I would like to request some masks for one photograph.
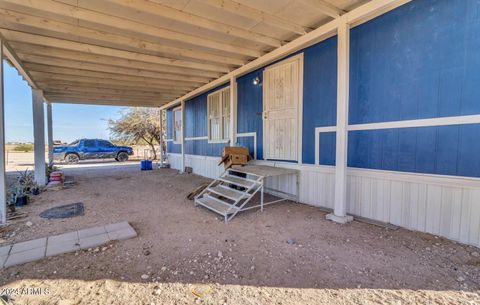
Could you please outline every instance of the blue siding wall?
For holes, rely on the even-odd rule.
[[[336,158],[336,132],[326,132],[320,134],[319,151],[319,165],[329,165],[334,166]]]
[[[244,76],[237,79],[237,133],[257,132],[257,159],[263,159],[263,123],[262,119],[263,103],[263,83],[254,86],[253,81],[258,76],[263,82],[263,69],[259,69]],[[247,138],[236,138],[239,145],[250,147],[249,148],[252,157],[254,157],[253,152],[253,137]],[[250,144],[248,146],[244,144]]]
[[[392,129],[360,131],[349,132],[349,139],[348,166],[353,167],[423,173],[480,177],[480,142],[478,138],[480,131],[480,124],[447,126]]]
[[[185,102],[185,121],[186,137],[197,137],[208,136],[207,110],[207,95],[201,95],[196,97],[189,101]]]
[[[239,146],[247,147],[249,151],[250,156],[253,158],[255,158],[254,142],[254,138],[252,137],[241,137],[236,139]]]
[[[173,109],[167,109],[166,112],[166,124],[167,132],[166,130],[167,136],[167,140],[174,140],[173,139]],[[169,141],[167,142],[167,146],[166,148],[168,153],[181,153],[181,144],[174,144],[173,141]]]
[[[336,125],[336,85],[337,39],[334,37],[303,50],[304,56],[304,85],[303,92],[304,96],[303,131],[303,149],[302,155],[303,163],[315,164],[315,127]],[[253,81],[257,76],[262,80],[264,67],[239,78],[237,82],[238,86],[237,109],[238,133],[257,132],[257,159],[263,159],[263,123],[261,114],[263,110],[263,85],[254,85]],[[328,139],[321,143],[325,151],[336,150]],[[329,156],[324,158],[320,158],[321,164],[329,165],[335,160]],[[239,139],[239,144],[243,145],[240,141],[246,141]]]
[[[228,84],[224,84],[192,99],[185,102],[185,138],[194,137],[208,137],[207,105],[207,98],[208,94],[228,86]],[[185,143],[185,154],[208,156],[221,156],[224,145],[225,147],[229,143],[217,143],[209,144],[207,140],[187,140]]]
[[[350,124],[463,115],[480,113],[479,97],[480,93],[480,57],[477,52],[480,48],[480,2],[476,0],[416,0],[351,30]]]
[[[353,29],[351,35],[351,67],[350,124],[366,123],[476,114],[480,114],[480,57],[478,53],[480,46],[480,0],[417,0]],[[480,129],[478,125],[409,128],[349,132],[348,165],[354,167],[424,173],[480,177],[480,150],[478,136]]]
[[[463,115],[480,114],[480,55],[480,0],[415,0],[351,30],[350,98],[349,124],[359,124]],[[480,132],[479,124],[468,125],[374,130],[349,132],[348,165],[352,167],[411,172],[480,177],[480,145],[477,136]],[[337,38],[333,37],[304,50],[304,66],[303,137],[302,158],[304,163],[313,164],[315,160],[315,127],[336,125],[336,90]],[[238,79],[238,133],[257,132],[257,158],[263,160],[262,99],[262,85],[252,85],[255,77],[262,79],[263,67]],[[206,109],[206,93],[186,103],[187,137],[207,136]],[[335,165],[335,132],[321,133],[319,147],[321,165]],[[206,155],[220,155],[223,145],[209,144],[204,140],[186,142],[187,153]],[[253,137],[238,138],[238,144],[248,147],[253,155]]]
[[[337,37],[333,37],[329,39],[304,50],[304,89],[303,93],[304,97],[303,106],[303,140],[302,159],[303,163],[314,164],[315,160],[315,127],[330,126],[336,125],[337,57]],[[335,152],[332,159],[331,154],[325,155],[326,152],[335,151],[334,142],[331,141],[331,135],[325,136],[322,134],[320,138],[320,164],[325,165],[334,165]]]

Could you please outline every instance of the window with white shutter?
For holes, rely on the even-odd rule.
[[[181,143],[182,135],[182,109],[180,106],[179,108],[175,108],[173,111],[173,140],[175,144],[177,144]]]
[[[230,122],[230,87],[225,88],[217,91],[208,95],[207,99],[208,107],[208,138],[210,143],[221,142],[226,142],[229,140]]]

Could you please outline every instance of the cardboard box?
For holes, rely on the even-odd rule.
[[[243,165],[247,164],[249,160],[251,160],[248,150],[246,147],[224,147],[221,161],[220,161],[219,165],[223,163],[224,163],[224,165],[225,169],[229,168],[233,165]]]

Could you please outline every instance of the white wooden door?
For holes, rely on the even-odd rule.
[[[302,69],[303,61],[301,56],[295,56],[266,69],[263,75],[263,118],[264,134],[263,138],[264,148],[264,159],[279,160],[286,160],[299,161],[300,149],[300,106],[302,85],[303,79],[302,75],[303,67]]]

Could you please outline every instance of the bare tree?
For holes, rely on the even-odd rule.
[[[158,109],[154,108],[136,108],[132,107],[123,113],[121,118],[117,120],[110,119],[108,122],[109,128],[113,137],[118,140],[124,141],[132,143],[137,143],[143,141],[149,145],[152,149],[155,160],[157,157],[155,149],[155,145],[160,144],[160,114]]]

